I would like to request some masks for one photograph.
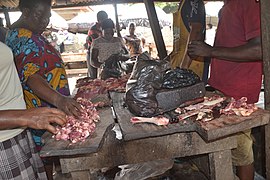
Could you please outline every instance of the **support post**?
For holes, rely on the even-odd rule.
[[[144,0],[144,1],[146,8],[150,24],[151,28],[154,38],[158,53],[158,55],[160,59],[164,59],[167,55],[167,53],[163,37],[161,31],[161,30],[158,19],[156,11],[154,6],[154,2],[149,0]]]
[[[270,14],[269,10],[270,4],[270,0],[260,0],[261,10],[261,33],[263,60],[264,80],[264,97],[265,109],[270,110],[270,25]],[[266,179],[270,179],[270,130],[270,126],[269,124],[265,126],[265,157]]]

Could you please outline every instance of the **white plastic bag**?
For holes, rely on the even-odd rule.
[[[171,159],[162,159],[164,160],[159,160],[151,161],[144,163],[136,164],[132,164],[119,166],[120,169],[121,167],[121,171],[116,174],[114,180],[143,180],[148,178],[153,177],[160,175],[164,173],[168,170],[171,169],[174,163],[175,162]]]

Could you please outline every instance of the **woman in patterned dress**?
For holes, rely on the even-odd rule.
[[[23,88],[24,98],[25,99],[27,108],[48,107],[55,107],[65,112],[66,114],[78,116],[82,107],[74,100],[70,96],[69,87],[67,77],[61,57],[58,51],[41,35],[46,28],[49,22],[51,14],[51,0],[19,0],[19,8],[22,14],[18,20],[11,26],[10,30],[7,34],[6,43],[12,50],[21,83]],[[36,144],[39,149],[39,151],[43,144],[41,137],[45,131],[39,130],[32,130],[33,136]]]

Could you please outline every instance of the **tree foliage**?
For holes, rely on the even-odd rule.
[[[178,4],[180,3],[177,2],[156,2],[155,5],[163,9],[166,14],[167,12],[167,14],[176,12],[178,8]]]

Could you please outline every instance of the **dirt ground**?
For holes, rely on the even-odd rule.
[[[151,28],[143,27],[138,27],[140,26],[136,27],[136,34],[140,37],[141,37],[145,38],[146,42],[146,47],[145,45],[144,51],[148,51],[149,53],[149,47],[150,45],[153,49],[151,56],[155,58],[157,57],[157,52],[154,40],[152,33]],[[75,34],[71,35],[73,38],[73,44],[65,44],[65,52],[82,52],[84,51],[84,47],[83,44],[85,43],[86,35],[84,34],[78,34],[74,35]],[[173,40],[173,35],[172,30],[169,26],[165,26],[167,27],[162,28],[161,32],[162,32],[163,37],[166,48],[169,54],[172,50]],[[128,34],[129,33],[127,29],[123,29],[121,32],[121,35],[124,36]]]

